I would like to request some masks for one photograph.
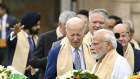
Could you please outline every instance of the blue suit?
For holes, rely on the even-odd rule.
[[[46,65],[45,79],[56,79],[57,73],[57,68],[56,70],[57,66],[57,59],[59,52],[59,51],[61,47],[62,46],[59,46],[51,50],[50,51],[48,55],[47,66]]]

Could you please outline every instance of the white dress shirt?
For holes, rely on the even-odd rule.
[[[113,71],[112,72],[111,79],[126,79],[130,76],[128,75],[132,75],[132,71],[130,66],[125,58],[119,55],[118,55],[116,59],[116,60]],[[93,73],[97,63],[96,63],[94,67],[93,68],[92,73]],[[101,63],[99,67],[100,69],[100,67],[102,63]],[[98,73],[98,70],[97,71]]]
[[[86,68],[84,58],[83,53],[82,46],[80,46],[78,52],[80,56],[81,66],[82,70],[85,70]],[[75,53],[75,48],[71,46],[72,56],[73,60],[73,64],[75,60],[75,55],[76,51]]]
[[[0,25],[4,28],[1,30],[3,30],[1,34],[1,38],[4,39],[6,39],[6,24],[7,16],[9,15],[5,14],[3,15],[5,16],[2,16],[1,24],[3,25]]]

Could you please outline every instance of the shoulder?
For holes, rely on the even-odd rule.
[[[17,20],[14,16],[10,16],[8,15],[7,19],[8,17],[8,19]]]
[[[50,36],[57,37],[53,35],[56,35],[56,30],[52,30],[47,32],[46,32],[40,35],[39,38],[43,38],[50,37]]]
[[[62,45],[61,45],[57,47],[52,49],[52,51],[51,49],[48,55],[51,56],[57,56],[59,52]]]
[[[128,64],[127,60],[122,56],[120,55],[118,55],[116,59],[116,63],[120,66],[120,64]]]

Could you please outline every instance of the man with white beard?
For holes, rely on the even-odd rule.
[[[93,53],[93,57],[97,59],[98,61],[93,68],[92,73],[93,73],[99,76],[100,79],[127,79],[130,74],[132,74],[132,70],[131,70],[130,66],[125,58],[119,55],[116,50],[117,44],[115,37],[112,31],[106,30],[107,29],[103,29],[96,31],[94,34],[92,43],[91,48],[91,52]]]

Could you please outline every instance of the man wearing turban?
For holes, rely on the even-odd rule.
[[[32,67],[30,65],[31,60],[34,49],[36,47],[37,41],[38,38],[36,34],[37,34],[40,28],[40,13],[28,12],[23,16],[22,20],[21,18],[21,23],[15,25],[13,29],[12,27],[11,30],[13,30],[10,35],[7,42],[9,49],[9,65],[11,65],[18,71],[23,73],[31,79],[31,73]]]

